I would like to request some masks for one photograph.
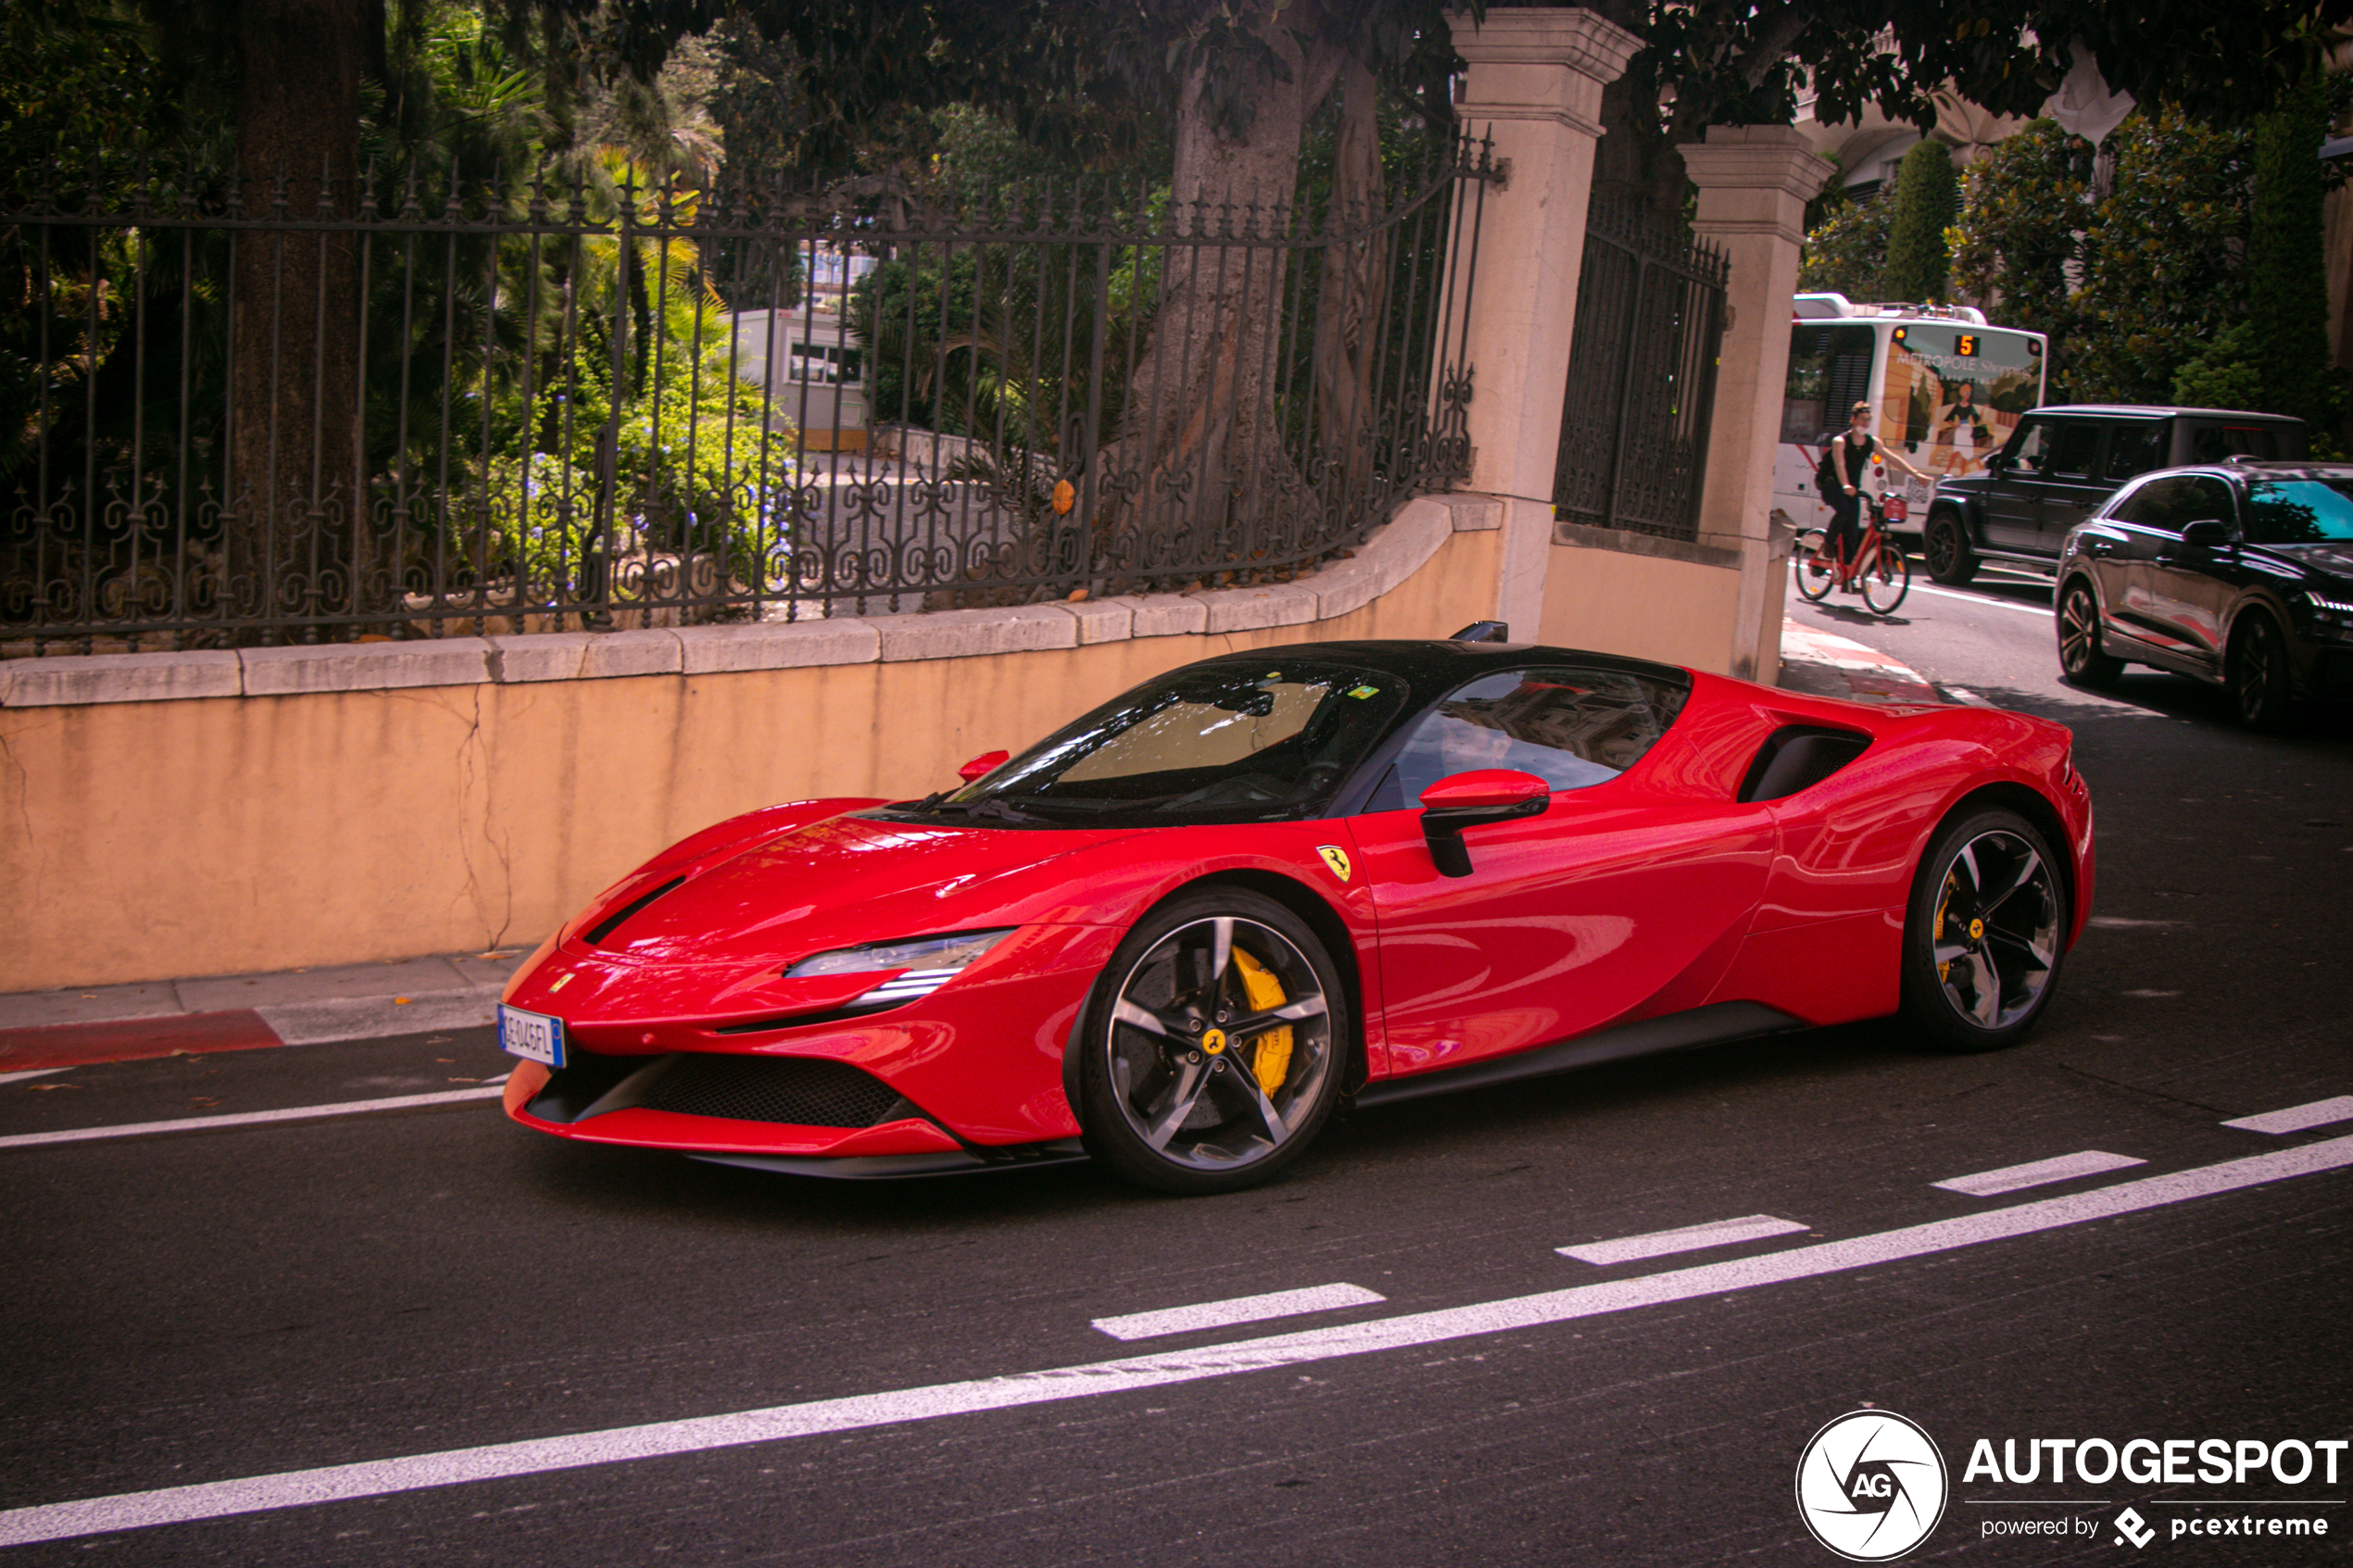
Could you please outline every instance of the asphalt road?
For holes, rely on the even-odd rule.
[[[2130,676],[2112,701],[2056,684],[2046,606],[2029,586],[1950,596],[1918,589],[1893,624],[1831,608],[1799,614],[1894,652],[1939,683],[2071,723],[2099,817],[2096,917],[2038,1035],[1996,1057],[1936,1056],[1893,1024],[1831,1029],[1348,1117],[1280,1184],[1221,1199],[1160,1199],[1082,1167],[905,1185],[841,1186],[567,1145],[515,1130],[486,1104],[0,1148],[0,1512],[107,1498],[90,1513],[3,1512],[1,1562],[1092,1564],[1832,1563],[1800,1522],[1793,1477],[1816,1429],[1867,1403],[1917,1421],[1942,1449],[1952,1500],[1911,1561],[2274,1564],[2353,1559],[2353,1452],[2300,1483],[1965,1478],[1978,1439],[2322,1441],[2353,1438],[2346,1297],[2353,1279],[2353,1120],[2272,1134],[2221,1123],[2353,1093],[2341,911],[2353,904],[2353,734],[2334,720],[2281,739],[2237,733],[2216,699],[2170,676]],[[0,1085],[0,1136],[464,1090],[505,1069],[484,1032],[118,1064]],[[1340,1284],[1381,1301],[1121,1341],[1094,1320]],[[1592,1263],[1554,1249],[1755,1215],[1803,1230],[1646,1260]],[[2145,1163],[1977,1197],[1932,1183],[2090,1151]],[[2205,1537],[2223,1518],[2326,1520],[2327,1537]],[[2145,1553],[2116,1543],[2125,1506],[2155,1532]],[[2023,1520],[2062,1520],[2067,1537],[1999,1535]]]

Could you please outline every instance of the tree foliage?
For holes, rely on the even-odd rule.
[[[2001,322],[2048,334],[2056,350],[2073,327],[2071,269],[2080,264],[2080,236],[2093,223],[2093,146],[2049,119],[2039,119],[1980,156],[1968,169],[1952,271],[1958,292],[1984,302],[1999,298]]]
[[[1939,140],[1925,139],[1907,152],[1901,163],[1889,223],[1883,287],[1888,295],[1900,301],[1938,302],[1944,297],[1950,267],[1946,233],[1957,215],[1957,183],[1949,151]]]
[[[2168,109],[2129,119],[2118,132],[2114,189],[2096,207],[2082,242],[2082,286],[2075,298],[2076,323],[2069,345],[2070,393],[2078,399],[2163,404],[2171,401],[2177,370],[2244,316],[2245,297],[2241,274],[2248,229],[2253,140],[2246,132],[2215,129]]]
[[[2259,408],[2301,416],[2316,430],[2332,430],[2344,416],[2347,403],[2346,375],[2332,366],[2324,329],[2329,315],[2323,243],[2323,176],[2316,151],[2329,132],[2329,94],[2316,73],[2289,93],[2277,111],[2262,118],[2256,133],[2252,220],[2248,236],[2246,275],[2249,347],[2267,399]]]
[[[1803,292],[1838,292],[1856,300],[1878,300],[1888,296],[1883,284],[1893,204],[1884,198],[1858,201],[1842,199],[1827,204],[1828,211],[1806,233],[1803,248],[1798,287]]]

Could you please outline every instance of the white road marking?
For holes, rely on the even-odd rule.
[[[44,1069],[31,1070],[0,1073],[0,1084],[6,1084],[72,1071],[69,1065]]]
[[[473,1088],[245,1113],[207,1116],[33,1134],[0,1136],[0,1148],[49,1145],[145,1135],[251,1125],[360,1114],[496,1098],[503,1094],[504,1075],[499,1080]]]
[[[1963,1176],[1930,1184],[1936,1187],[1977,1197],[1986,1197],[2146,1163],[2142,1159],[2093,1150]]]
[[[2353,1119],[2353,1096],[2341,1096],[2252,1116],[2224,1122],[2222,1125],[2237,1129],[2277,1135],[2299,1131],[2311,1127]]]
[[[2001,608],[2031,614],[2047,621],[2053,616],[2053,610],[2047,607],[2019,604],[2012,601],[1915,583],[1913,592],[1975,604]]]
[[[2181,927],[2188,923],[2181,921],[2143,919],[2109,916],[2092,916],[2086,922],[2093,927],[2104,929],[2169,929]]]
[[[1224,1327],[1285,1316],[1379,1303],[1386,1298],[1352,1284],[1334,1285],[1264,1294],[1173,1309],[1093,1320],[1091,1326],[1112,1337],[1126,1341],[1209,1328]]]
[[[1806,1231],[1808,1225],[1765,1215],[1755,1215],[1554,1249],[1562,1255],[1595,1265],[1607,1265]]]
[[[396,1493],[449,1485],[692,1452],[1138,1390],[1529,1328],[1865,1268],[2137,1212],[2273,1182],[2353,1167],[2353,1135],[1869,1236],[1606,1283],[1198,1348],[901,1390],[22,1508],[0,1513],[0,1547]]]

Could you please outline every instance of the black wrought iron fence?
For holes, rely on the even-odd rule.
[[[1687,541],[1695,540],[1723,318],[1728,263],[1721,252],[1631,207],[1597,199],[1589,214],[1554,495],[1556,519]]]
[[[1385,210],[1187,208],[1111,181],[1007,190],[950,212],[892,200],[730,196],[640,182],[616,159],[503,196],[420,190],[416,181],[279,183],[258,204],[149,186],[119,202],[50,197],[0,220],[0,655],[625,626],[924,609],[1255,581],[1290,574],[1354,542],[1403,495],[1465,472],[1469,370],[1461,357],[1487,151],[1447,144]]]

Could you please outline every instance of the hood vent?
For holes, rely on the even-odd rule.
[[[625,922],[656,900],[683,884],[686,877],[681,875],[661,884],[637,897],[607,917],[585,934],[583,940],[589,946],[598,946]]]

